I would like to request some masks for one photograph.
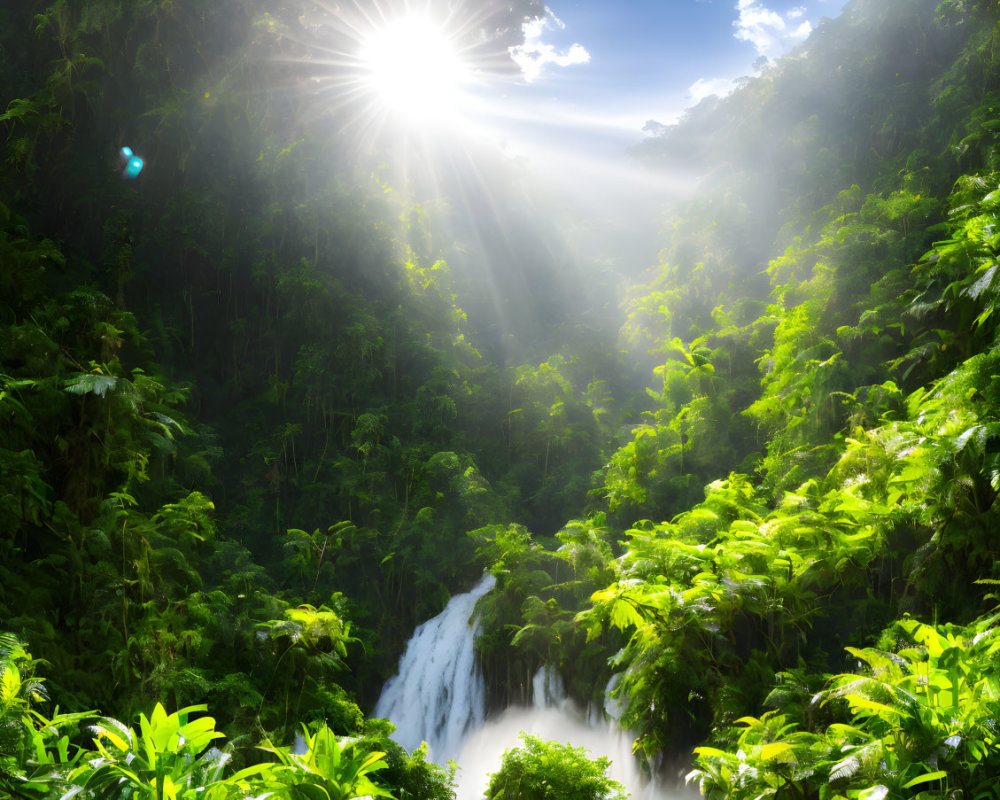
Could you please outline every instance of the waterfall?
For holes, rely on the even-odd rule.
[[[456,760],[459,767],[456,790],[457,800],[483,800],[489,781],[489,774],[499,769],[504,751],[520,745],[519,735],[522,731],[545,740],[585,748],[590,758],[606,757],[612,761],[607,774],[624,785],[632,800],[698,800],[701,794],[689,789],[667,789],[657,780],[644,776],[632,752],[633,736],[619,726],[620,703],[608,695],[616,680],[608,684],[603,702],[584,709],[566,695],[561,674],[556,667],[547,664],[537,672],[532,681],[533,698],[531,707],[511,707],[469,734]]]
[[[428,742],[431,758],[439,763],[455,758],[466,735],[483,724],[485,713],[485,686],[473,652],[476,628],[470,620],[476,602],[494,586],[495,578],[487,573],[470,592],[452,597],[444,611],[416,628],[400,661],[398,674],[388,680],[374,709],[374,716],[390,719],[397,728],[393,738],[410,752],[424,741]]]
[[[655,781],[645,781],[631,752],[632,737],[617,725],[615,704],[606,695],[604,704],[585,710],[567,697],[559,669],[546,664],[533,678],[533,707],[511,707],[495,717],[485,721],[485,686],[474,657],[475,626],[470,619],[476,601],[492,588],[496,580],[487,574],[470,593],[454,596],[442,613],[417,628],[400,661],[399,673],[386,683],[373,715],[390,719],[398,728],[393,738],[409,751],[428,741],[431,760],[441,763],[454,758],[459,767],[456,789],[457,800],[483,800],[490,774],[499,769],[504,751],[519,746],[519,732],[588,749],[590,758],[607,757],[613,762],[607,774],[623,784],[634,800],[677,800],[698,797],[693,791],[666,791]]]
[[[532,682],[533,704],[534,708],[559,707],[566,699],[562,677],[558,670],[545,664],[535,675]]]
[[[533,678],[533,705],[529,707],[511,707],[469,734],[456,761],[461,768],[458,774],[456,793],[458,800],[483,800],[489,781],[489,774],[499,769],[504,750],[521,745],[518,736],[522,731],[545,740],[586,748],[589,758],[608,757],[612,762],[607,774],[623,784],[633,800],[664,800],[668,797],[681,798],[680,792],[668,796],[656,783],[645,780],[632,753],[632,738],[598,705],[586,710],[566,697],[560,672],[552,666],[544,666]]]

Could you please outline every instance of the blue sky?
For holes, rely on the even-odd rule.
[[[798,45],[823,17],[837,17],[847,0],[551,0],[547,22],[532,27],[525,49],[519,53],[524,73],[518,84],[492,88],[529,117],[533,108],[554,127],[577,127],[579,136],[608,140],[608,147],[642,138],[641,125],[650,118],[668,124],[703,95],[726,88],[733,79],[752,74],[754,62],[762,56],[779,57]]]
[[[836,18],[849,0],[550,0],[548,21],[531,27],[523,50],[513,54],[523,67],[519,81],[486,81],[473,90],[476,101],[466,132],[479,145],[498,144],[502,153],[522,167],[522,174],[531,176],[530,203],[540,208],[556,209],[568,219],[567,240],[574,243],[581,264],[607,251],[618,260],[644,262],[655,257],[660,211],[664,205],[686,195],[695,185],[691,176],[653,172],[629,158],[628,149],[644,139],[643,126],[650,119],[669,125],[714,88],[724,93],[737,78],[754,74],[754,63],[763,56],[777,59],[801,43],[824,17]]]
[[[683,197],[696,186],[697,175],[655,172],[629,158],[629,149],[643,140],[645,122],[672,123],[704,96],[729,90],[737,78],[752,75],[759,58],[779,58],[804,42],[824,17],[836,18],[849,0],[548,0],[547,17],[525,24],[525,43],[510,53],[522,70],[516,78],[470,64],[468,71],[439,56],[442,51],[418,16],[401,15],[400,29],[389,25],[375,36],[394,31],[389,47],[375,47],[369,38],[367,49],[387,56],[372,62],[360,61],[374,93],[372,118],[363,130],[378,130],[383,119],[402,124],[387,126],[389,146],[399,148],[409,181],[421,175],[434,192],[442,163],[488,183],[493,176],[489,164],[517,165],[516,175],[525,180],[527,201],[561,211],[574,229],[573,240],[584,241],[583,229],[596,241],[613,227],[632,239],[642,217],[652,231],[661,205]],[[451,6],[449,0],[385,0],[405,8]],[[385,74],[389,92],[371,78]],[[472,3],[505,4],[507,0],[468,0]],[[357,8],[368,8],[374,0],[355,0]],[[460,72],[453,94],[447,79]]]

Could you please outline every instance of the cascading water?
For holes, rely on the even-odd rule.
[[[631,739],[601,707],[586,712],[566,697],[560,672],[546,665],[533,679],[533,707],[510,707],[496,718],[485,722],[485,686],[474,657],[475,626],[469,621],[476,601],[490,590],[496,581],[488,575],[469,593],[453,597],[445,611],[417,628],[401,659],[399,674],[387,682],[375,709],[375,716],[389,718],[398,728],[393,737],[410,751],[427,740],[432,760],[442,763],[453,758],[459,766],[456,790],[457,800],[483,800],[490,774],[499,768],[505,750],[519,745],[519,732],[588,749],[590,758],[607,757],[612,763],[607,774],[623,784],[634,800],[665,800],[668,796],[657,783],[644,781],[631,751]],[[669,793],[674,799],[683,796],[678,793]],[[687,792],[684,797],[698,796]]]
[[[557,670],[546,665],[539,669],[532,681],[532,700],[534,708],[558,707],[566,700],[566,696],[561,674]]]
[[[390,719],[396,726],[395,740],[408,750],[413,751],[424,741],[428,742],[431,759],[441,763],[455,757],[466,735],[483,724],[485,713],[485,686],[475,658],[474,645],[476,630],[470,619],[476,602],[494,586],[495,578],[487,573],[470,592],[454,596],[441,614],[417,627],[400,661],[399,674],[388,680],[375,707],[374,716]]]

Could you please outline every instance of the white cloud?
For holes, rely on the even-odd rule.
[[[549,17],[541,17],[527,21],[522,24],[522,30],[526,41],[531,40],[536,40],[541,37],[548,26],[549,21]]]
[[[572,44],[568,50],[558,51],[555,46],[541,41],[546,30],[564,30],[566,25],[547,7],[545,17],[523,23],[524,43],[508,49],[512,59],[520,68],[525,81],[532,82],[539,78],[546,66],[566,67],[574,65],[590,63],[590,53],[579,43]]]
[[[696,82],[689,87],[688,92],[695,106],[707,97],[712,96],[724,97],[732,92],[737,87],[737,81],[726,78],[715,78],[711,79],[699,78]]]
[[[783,15],[767,7],[759,0],[738,0],[736,8],[739,13],[738,19],[733,23],[736,28],[735,38],[752,43],[759,54],[771,57],[778,56],[804,41],[813,30],[811,23],[805,19],[806,9],[800,6],[791,9]]]

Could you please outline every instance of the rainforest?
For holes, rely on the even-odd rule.
[[[1000,10],[994,0],[850,0],[790,49],[621,148],[625,189],[549,188],[522,154],[491,145],[490,123],[472,122],[475,75],[530,83],[547,58],[564,70],[588,68],[581,44],[555,55],[531,38],[567,26],[538,0],[447,4],[448,34],[406,15],[436,4],[289,0],[12,0],[0,3],[0,798],[23,798],[533,800],[705,797],[714,800],[983,800],[1000,797]],[[388,698],[423,636],[434,665],[416,685],[444,697],[446,710]],[[514,739],[468,790],[470,738],[509,713]],[[624,742],[617,757],[596,752],[563,721],[542,733],[521,720],[557,710]],[[672,4],[746,14],[760,2]],[[627,789],[607,771],[615,760],[639,776]],[[428,726],[405,738],[404,717]],[[432,735],[458,723],[452,740]]]

